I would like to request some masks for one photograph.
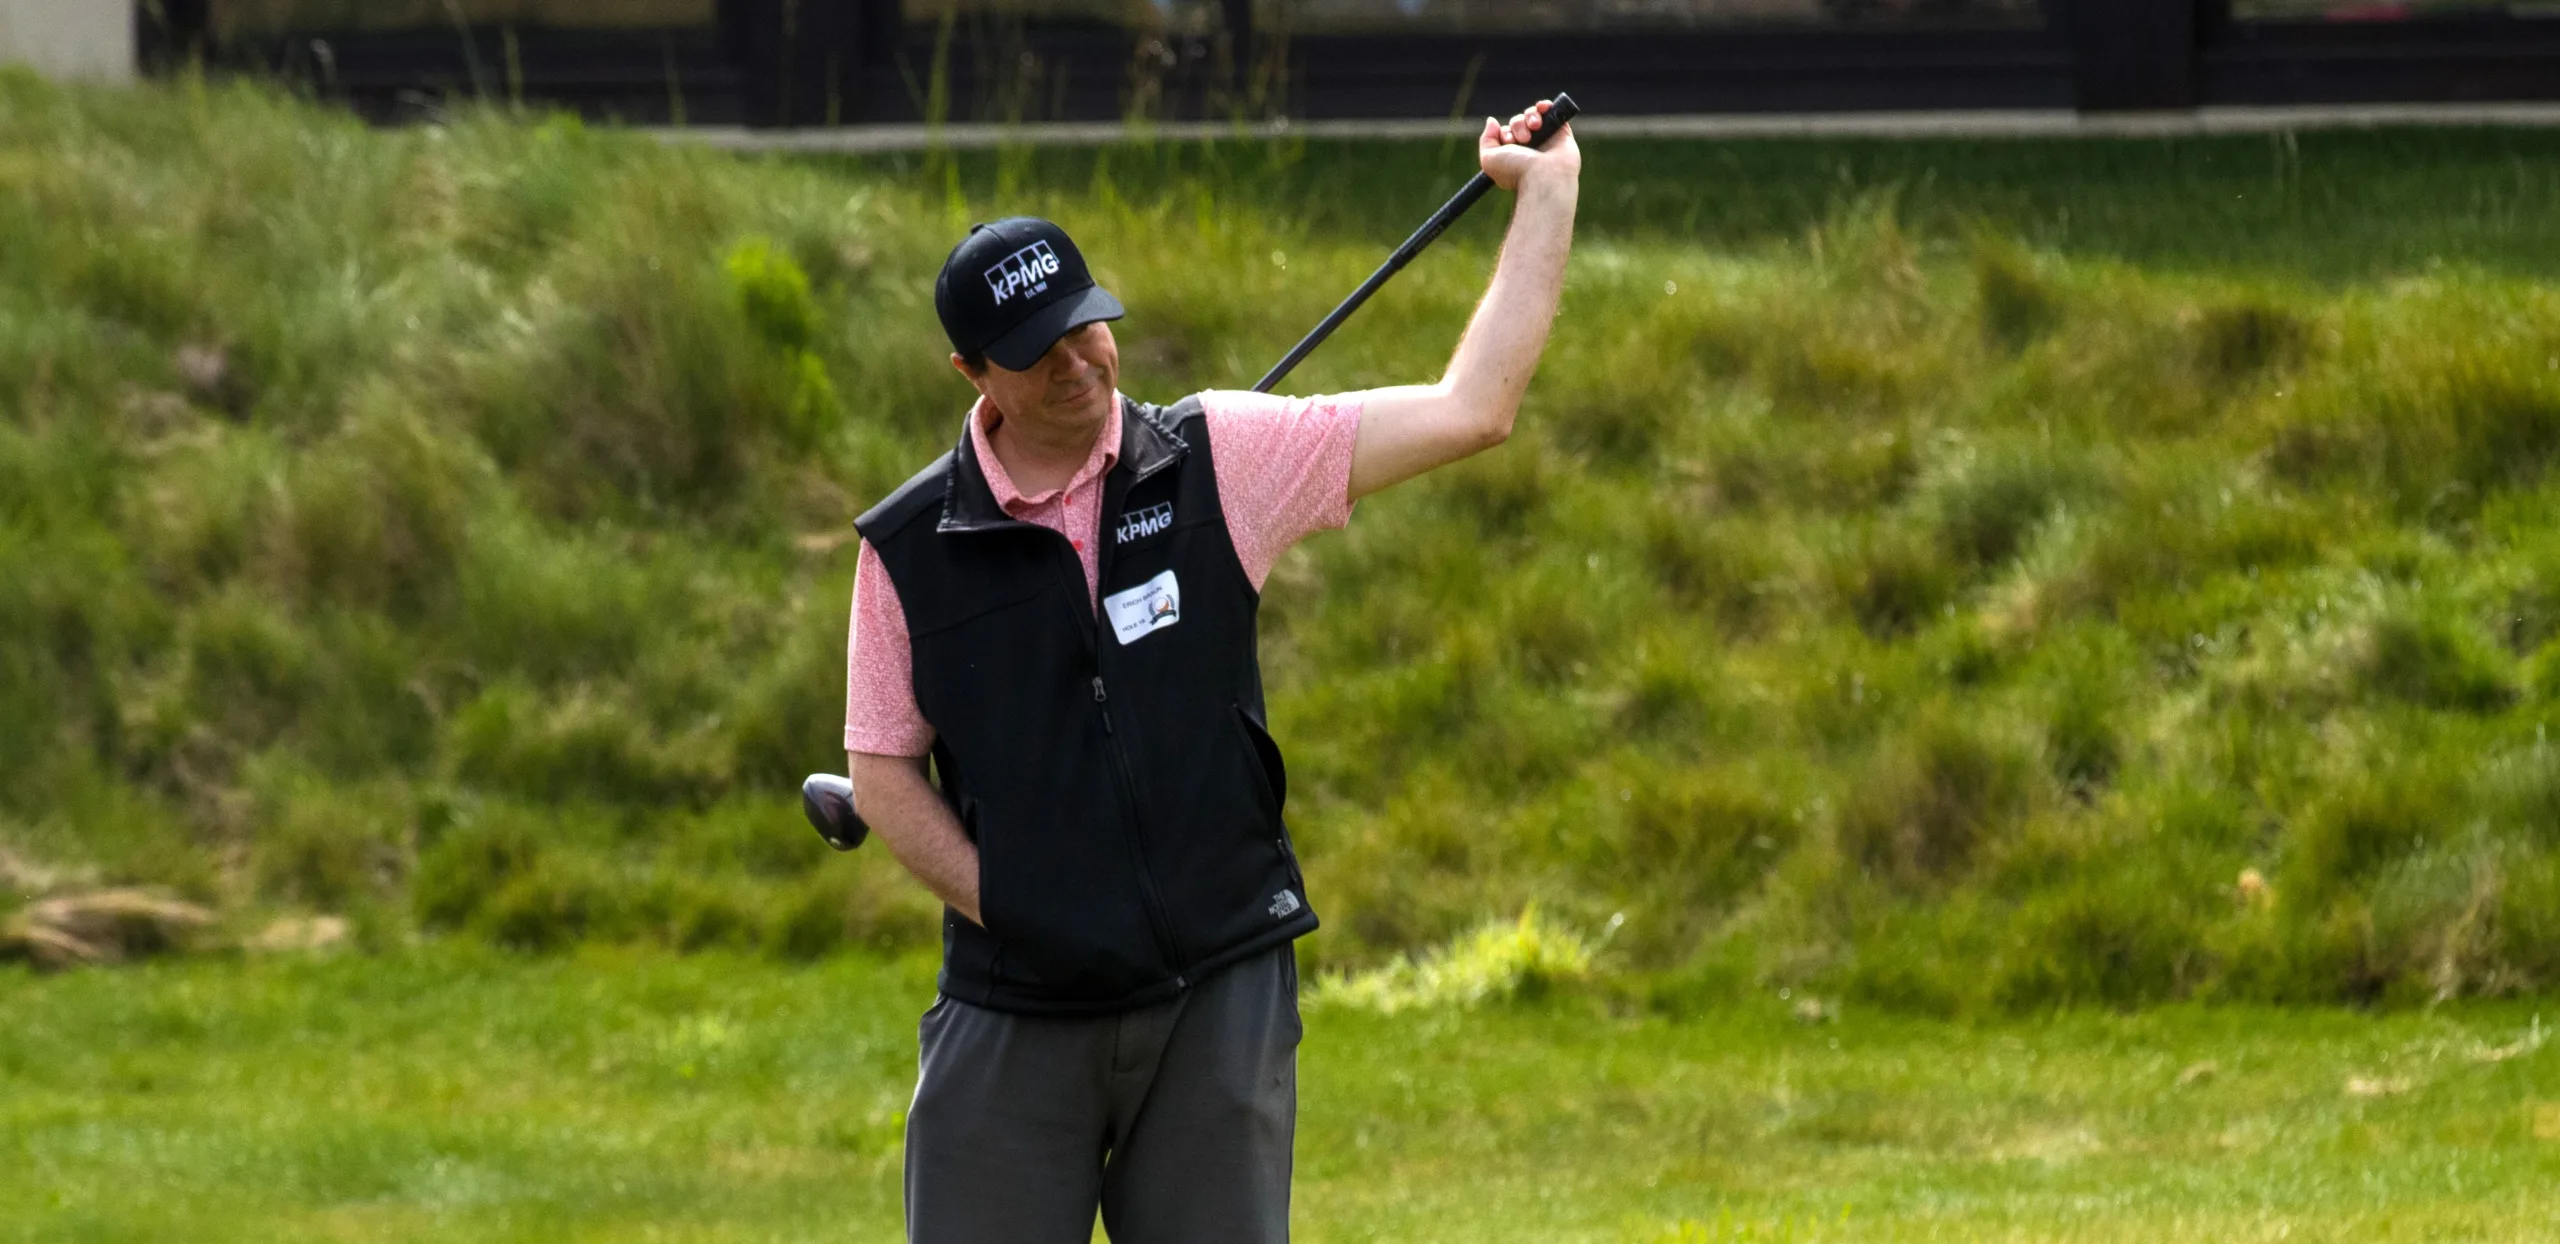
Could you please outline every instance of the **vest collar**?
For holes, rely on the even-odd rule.
[[[936,529],[944,533],[986,530],[1021,523],[1003,510],[986,478],[965,418],[947,477],[943,514]],[[1160,409],[1122,396],[1121,447],[1114,473],[1128,472],[1131,484],[1144,479],[1178,460],[1187,449],[1187,442],[1162,422]]]

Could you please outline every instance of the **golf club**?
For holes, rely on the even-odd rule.
[[[867,837],[868,827],[855,813],[852,801],[852,785],[847,777],[830,774],[812,774],[805,778],[802,787],[803,810],[808,820],[830,846],[840,851],[850,851],[860,846]]]
[[[1480,171],[1395,250],[1388,260],[1307,335],[1253,387],[1256,392],[1268,392],[1382,286],[1494,187],[1491,178]],[[845,776],[812,773],[803,780],[802,793],[804,815],[825,841],[839,852],[857,849],[867,838],[868,828],[854,810],[851,783]],[[1540,148],[1578,114],[1578,106],[1568,94],[1558,92],[1527,145]]]
[[[1381,287],[1494,187],[1490,176],[1480,171],[1393,252],[1386,262],[1312,330],[1252,387],[1254,391],[1267,393]],[[1578,106],[1568,93],[1558,92],[1527,145],[1539,149],[1578,114]]]

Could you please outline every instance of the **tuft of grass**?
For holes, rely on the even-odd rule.
[[[1515,921],[1487,925],[1446,946],[1353,975],[1328,976],[1317,981],[1309,1001],[1316,1007],[1343,1007],[1391,1015],[1410,1009],[1464,1008],[1539,996],[1552,988],[1584,978],[1592,971],[1592,949],[1582,938],[1542,919],[1531,906]]]
[[[2013,352],[2026,348],[2059,324],[2065,312],[2061,292],[2036,269],[2034,257],[2010,239],[1988,231],[1973,238],[1972,263],[1984,332],[1995,345]]]
[[[1951,603],[1958,589],[1959,570],[1939,544],[1922,531],[1891,522],[1878,522],[1842,536],[1827,570],[1829,592],[1840,608],[1873,636],[1890,641],[1921,629]]]
[[[252,844],[250,868],[261,895],[281,902],[324,911],[342,911],[373,904],[397,894],[405,882],[409,847],[404,839],[412,818],[407,792],[387,783],[353,786],[314,780],[306,775],[288,775],[265,782],[271,789],[258,813],[263,826]]]
[[[2041,775],[2024,749],[1941,712],[1881,750],[1842,808],[1838,827],[1843,849],[1863,870],[1900,886],[1920,888],[1961,877],[2005,829],[2019,824],[2037,800]]]
[[[2312,804],[2289,828],[2287,843],[2289,888],[2306,900],[2325,894],[2356,893],[2357,884],[2425,849],[2448,842],[2461,824],[2448,814],[2465,803],[2445,768],[2420,762],[2406,764],[2353,778],[2346,786]]]
[[[532,870],[544,852],[536,826],[520,815],[502,813],[442,831],[422,854],[410,893],[420,923],[431,930],[471,926],[495,894]]]
[[[2449,711],[2491,712],[2508,704],[2515,696],[2503,654],[2463,621],[2402,607],[2374,620],[2358,655],[2358,678],[2382,695],[2410,703]]]
[[[2040,888],[2022,904],[2015,918],[2024,935],[2011,942],[1992,989],[2005,1008],[2028,1009],[2095,1004],[2124,1007],[2161,1003],[2190,993],[2204,972],[2201,935],[2205,924],[2201,894],[2183,894],[2136,858],[2119,858],[2116,871],[2087,873],[2063,884]]]
[[[2291,310],[2264,302],[2242,301],[2209,307],[2198,319],[2195,331],[2197,362],[2203,373],[2225,384],[2248,379],[2261,372],[2296,362],[2310,345],[2313,326]]]

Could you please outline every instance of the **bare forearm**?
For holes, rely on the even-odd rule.
[[[978,854],[959,822],[927,780],[918,761],[901,757],[848,753],[848,768],[857,812],[898,861],[944,903],[974,923],[983,923],[980,918]]]
[[[1477,414],[1495,442],[1506,436],[1543,352],[1560,299],[1578,198],[1578,176],[1558,174],[1523,180],[1496,271],[1441,381],[1462,409]]]
[[[1434,384],[1380,388],[1359,395],[1363,411],[1348,494],[1353,500],[1506,441],[1547,339],[1560,297],[1578,194],[1578,176],[1568,173],[1523,183],[1497,269],[1442,378]]]
[[[1506,441],[1548,336],[1560,299],[1578,195],[1580,153],[1569,126],[1560,129],[1542,151],[1529,146],[1553,105],[1545,100],[1504,124],[1489,117],[1479,139],[1479,164],[1496,185],[1517,195],[1512,219],[1496,271],[1442,378],[1437,383],[1376,389],[1356,395],[1362,410],[1347,490],[1353,500]]]

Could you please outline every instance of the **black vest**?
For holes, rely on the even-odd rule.
[[[1207,429],[1196,397],[1163,409],[1123,399],[1120,457],[1106,478],[1098,533],[1101,610],[1092,607],[1078,554],[1064,535],[1006,515],[995,500],[965,426],[958,445],[856,521],[895,585],[911,639],[915,698],[937,737],[931,753],[940,791],[979,851],[982,927],[946,910],[942,992],[993,1009],[1023,1013],[1109,1013],[1170,998],[1218,967],[1312,931],[1317,925],[1281,819],[1286,771],[1265,725],[1256,640],[1257,594],[1237,558],[1220,506]]]

